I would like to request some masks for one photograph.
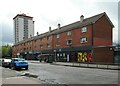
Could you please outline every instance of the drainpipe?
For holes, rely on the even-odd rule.
[[[92,60],[94,57],[94,30],[93,23],[94,25],[93,21],[91,24],[92,28],[92,37],[91,42],[92,40]]]

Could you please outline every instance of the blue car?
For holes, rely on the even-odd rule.
[[[28,70],[28,63],[25,59],[21,58],[12,58],[10,65],[10,68],[13,69],[17,69],[26,68],[24,69]]]

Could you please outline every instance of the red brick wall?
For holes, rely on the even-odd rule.
[[[92,60],[94,61],[92,62],[98,62],[109,63],[113,63],[113,58],[114,54],[113,50],[110,50],[113,48],[109,47],[96,47],[98,48],[94,48],[94,56]]]
[[[54,35],[54,48],[64,48],[69,47],[66,42],[68,41],[66,40],[72,40],[72,46],[82,46],[91,45],[91,25],[86,26],[87,28],[87,32],[83,33],[81,32],[81,28],[77,28],[77,29],[70,30],[72,34],[73,35],[67,36],[67,32],[69,31],[65,32],[59,33],[60,34],[60,38],[56,38],[56,35]],[[83,37],[87,37],[87,42],[85,43],[80,43],[80,38],[82,38]],[[56,46],[56,42],[59,41],[60,42],[60,46]]]
[[[94,25],[94,45],[97,46],[105,46],[112,45],[112,27],[105,16],[101,17]]]
[[[66,42],[67,42],[67,40],[71,39],[72,41],[72,46],[85,46],[92,45],[92,40],[91,42],[92,38],[91,39],[92,35],[92,26],[90,25],[85,26],[87,27],[87,32],[83,33],[81,31],[82,26],[81,28],[78,28],[71,30],[72,35],[71,36],[67,36],[67,32],[64,32],[60,33],[60,38],[56,38],[56,34],[52,35],[50,35],[50,39],[48,40],[47,41],[47,36],[45,36],[42,38],[42,42],[41,43],[40,38],[36,39],[36,47],[34,47],[35,42],[34,40],[30,41],[33,42],[29,44],[29,42],[26,42],[24,47],[24,43],[21,44],[16,46],[16,48],[13,48],[13,53],[16,53],[16,55],[19,49],[23,50],[23,52],[28,51],[29,52],[30,50],[48,50],[54,48],[65,48],[69,47]],[[105,46],[112,45],[112,27],[104,15],[103,17],[98,20],[93,26],[94,30],[94,45],[97,46]],[[87,42],[85,43],[80,43],[80,38],[82,37],[87,37]],[[58,41],[60,42],[60,46],[56,46],[56,42]],[[51,44],[50,45],[50,48],[47,48],[47,43]],[[43,48],[40,48],[40,44],[43,44]],[[24,48],[28,50],[26,50],[24,51]],[[100,58],[99,55],[98,56],[97,54],[98,58]],[[31,49],[30,48],[31,46]],[[95,51],[96,53],[96,50]]]
[[[81,32],[81,28],[77,29],[74,29],[73,32],[73,46],[82,46],[91,45],[91,26],[89,25],[85,27],[87,27],[87,32],[83,33]],[[82,38],[83,37],[87,37],[87,42],[85,43],[80,43],[80,38]]]

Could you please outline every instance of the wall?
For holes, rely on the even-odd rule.
[[[95,23],[93,29],[94,27],[94,35],[93,33],[94,37],[94,45],[97,46],[105,46],[112,45],[112,27],[109,22],[105,16],[102,17]]]
[[[113,51],[112,47],[98,47],[94,48],[94,53],[93,62],[98,62],[109,63],[113,63],[114,52]]]
[[[87,32],[82,33],[81,30],[82,26],[81,28],[77,28],[72,30],[70,30],[72,34],[73,35],[67,36],[67,33],[68,31],[60,33],[58,34],[60,34],[60,38],[56,38],[56,34],[55,33],[53,40],[54,38],[54,48],[65,48],[70,47],[68,44],[67,46],[67,42],[66,44],[67,40],[72,40],[72,42],[71,46],[73,46],[77,47],[78,46],[84,46],[88,45],[86,46],[91,45],[91,25],[89,25],[85,27],[87,27]],[[87,37],[87,42],[85,43],[80,43],[80,38],[82,38],[83,37]],[[56,42],[59,41],[60,42],[60,46],[56,46]]]

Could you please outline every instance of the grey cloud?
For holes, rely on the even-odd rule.
[[[8,42],[8,44],[12,44],[13,42],[13,31],[12,27],[11,27],[8,25],[4,23],[2,23],[2,45],[6,45]]]

